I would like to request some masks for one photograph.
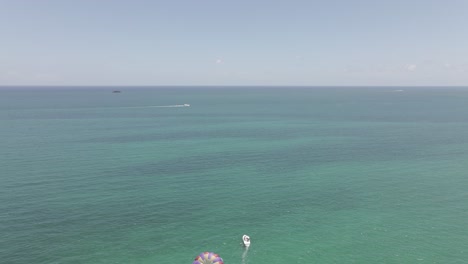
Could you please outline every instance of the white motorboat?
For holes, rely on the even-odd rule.
[[[190,107],[190,104],[183,104],[184,107]]]
[[[251,242],[250,239],[250,237],[249,236],[244,234],[242,237],[243,243],[245,247],[249,247]]]

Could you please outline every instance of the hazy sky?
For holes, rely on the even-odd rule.
[[[468,0],[325,0],[321,1],[307,0],[229,0],[108,1],[104,0],[0,0],[0,85],[468,85]]]

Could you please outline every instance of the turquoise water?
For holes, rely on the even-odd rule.
[[[121,88],[121,94],[111,93],[112,88],[4,88],[0,92],[0,258],[2,263],[190,263],[201,251],[215,251],[227,264],[317,263],[468,263],[468,88],[358,88],[202,88]],[[253,245],[246,252],[240,244],[243,233],[251,235]],[[188,103],[191,107],[159,107],[178,105]]]

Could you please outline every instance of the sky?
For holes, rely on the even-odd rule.
[[[177,0],[159,1],[127,0],[0,0],[0,86],[19,85],[185,85],[203,85],[236,86],[240,85],[365,86],[468,86],[468,0],[325,0],[321,1],[309,0]]]

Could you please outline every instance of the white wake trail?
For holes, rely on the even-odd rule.
[[[246,262],[247,255],[249,248],[250,247],[245,247],[245,249],[242,255],[242,264],[245,264]]]
[[[181,104],[177,105],[168,105],[152,106],[143,106],[127,107],[120,107],[123,108],[133,109],[140,108],[167,108],[184,107],[190,107],[190,105],[188,104]]]

